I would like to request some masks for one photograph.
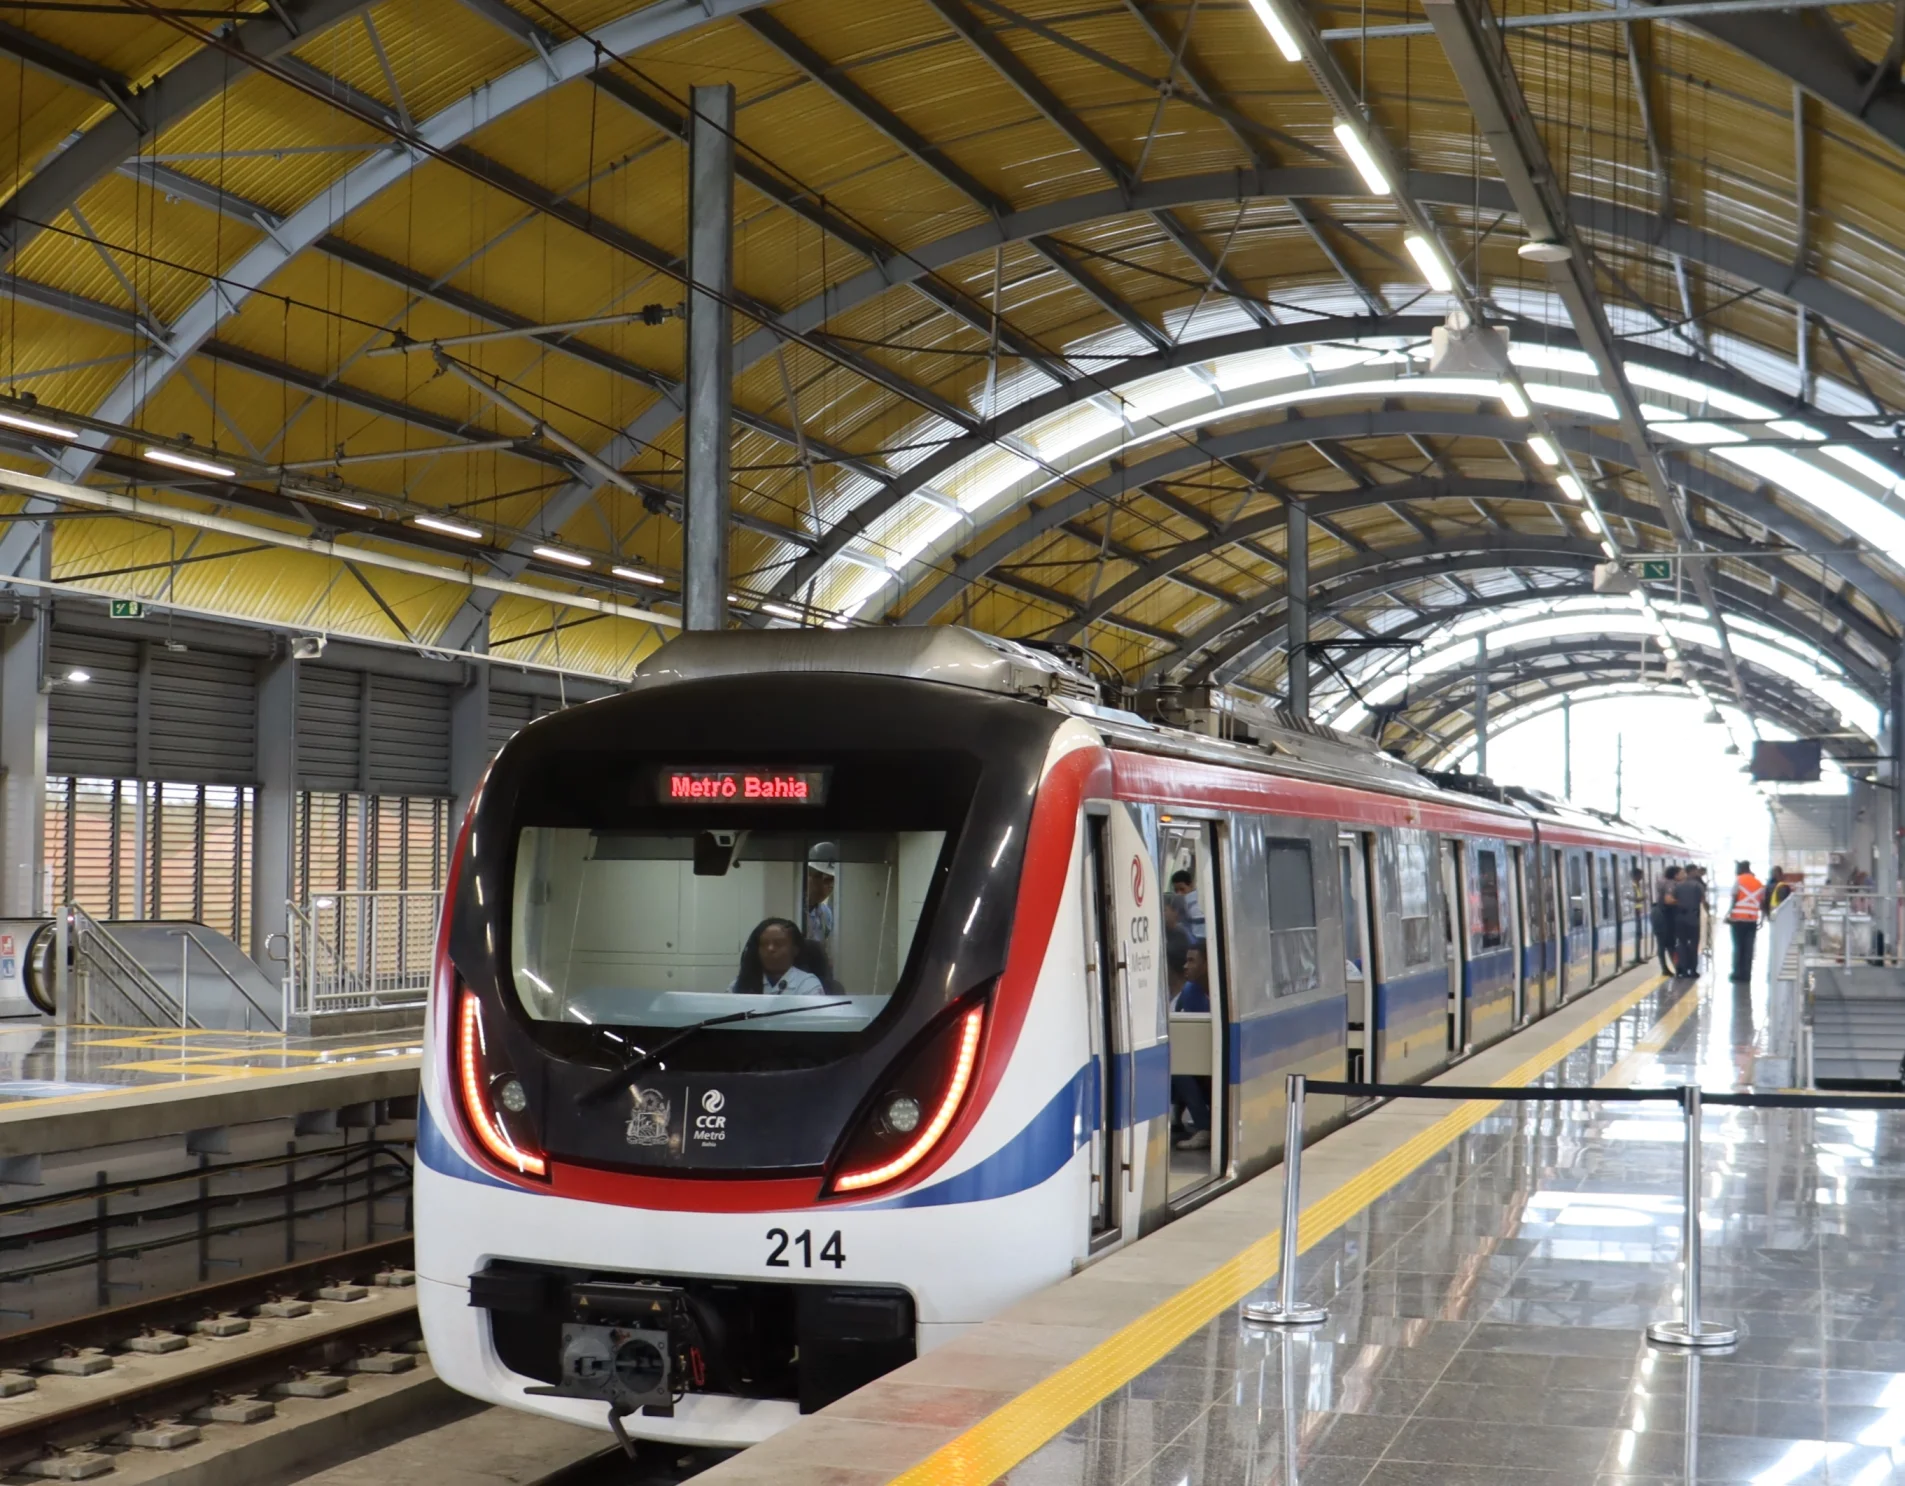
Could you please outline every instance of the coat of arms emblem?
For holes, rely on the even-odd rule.
[[[668,1144],[671,1107],[668,1098],[658,1090],[631,1085],[632,1106],[625,1133],[628,1144],[639,1146],[659,1146]]]

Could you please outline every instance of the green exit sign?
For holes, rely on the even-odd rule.
[[[112,599],[110,603],[110,617],[116,619],[138,619],[144,617],[145,611],[142,601],[134,599]]]
[[[1672,566],[1669,561],[1661,560],[1644,561],[1639,564],[1639,576],[1644,581],[1670,581],[1672,576]]]

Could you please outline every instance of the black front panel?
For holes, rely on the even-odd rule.
[[[928,683],[847,675],[774,675],[681,683],[589,704],[529,726],[499,755],[478,808],[450,931],[457,972],[482,1001],[490,1062],[520,1078],[533,1133],[550,1156],[582,1164],[657,1172],[795,1174],[822,1168],[875,1088],[948,1004],[987,987],[1005,966],[1029,812],[1057,714],[1025,702]],[[852,1003],[838,1028],[804,1015],[690,1034],[633,1076],[616,1077],[633,1053],[677,1036],[684,1023],[618,1007],[613,984],[593,987],[585,1010],[548,1015],[512,936],[539,904],[517,897],[518,854],[557,836],[588,864],[672,855],[682,883],[699,888],[717,850],[790,859],[783,871],[798,874],[803,852],[834,851],[841,876],[882,870],[866,857],[881,834],[913,842],[930,834],[937,850],[906,862],[908,911],[918,916],[910,940],[881,946],[883,982],[833,981],[822,967],[789,988]],[[731,957],[699,971],[698,1012],[790,1006],[796,998],[748,994]],[[652,894],[628,911],[657,913]]]
[[[674,1331],[685,1364],[674,1382],[677,1396],[699,1392],[755,1399],[798,1400],[803,1412],[812,1412],[913,1359],[916,1354],[916,1317],[911,1293],[897,1287],[720,1281],[649,1276],[631,1284],[630,1277],[498,1261],[471,1278],[470,1304],[488,1312],[496,1356],[508,1370],[547,1389],[560,1379],[564,1328],[579,1322],[631,1319]],[[680,1297],[671,1316],[629,1318],[625,1291]]]

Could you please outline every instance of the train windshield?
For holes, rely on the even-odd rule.
[[[901,982],[946,849],[945,830],[833,830],[813,824],[802,828],[697,828],[671,821],[659,828],[524,827],[520,833],[513,886],[512,955],[516,991],[529,1016],[543,1022],[668,1028],[755,1008],[778,1013],[763,1020],[735,1020],[718,1030],[736,1033],[857,1032],[879,1016]]]

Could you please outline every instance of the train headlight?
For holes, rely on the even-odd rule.
[[[922,1115],[921,1106],[917,1100],[907,1095],[896,1095],[888,1101],[882,1116],[888,1128],[898,1134],[910,1134],[918,1128]]]
[[[528,1100],[527,1095],[520,1081],[513,1077],[506,1077],[497,1086],[496,1093],[497,1103],[505,1110],[513,1114],[520,1114],[527,1108]]]
[[[925,1160],[952,1126],[975,1079],[986,1014],[984,1005],[969,1003],[942,1020],[910,1048],[884,1081],[889,1090],[862,1112],[832,1166],[826,1191],[835,1195],[862,1192],[897,1180]]]

